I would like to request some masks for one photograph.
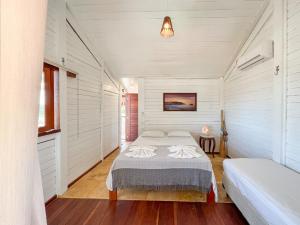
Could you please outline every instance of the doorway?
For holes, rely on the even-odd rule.
[[[137,79],[133,78],[122,78],[121,81],[124,88],[122,91],[121,106],[120,120],[121,128],[121,150],[125,150],[130,143],[134,141],[135,141],[138,136],[138,83]]]
[[[134,93],[128,93],[122,95],[121,106],[120,114],[121,130],[121,151],[126,149],[129,144],[134,141],[135,141],[138,136],[138,94]]]
[[[126,94],[125,96],[126,104],[125,102],[126,107],[126,111],[125,130],[125,136],[126,142],[131,142],[135,141],[138,136],[138,94]]]

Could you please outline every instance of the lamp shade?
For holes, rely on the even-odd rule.
[[[208,126],[204,125],[206,126],[203,126],[202,131],[203,134],[207,135],[209,131]]]
[[[172,19],[168,16],[164,17],[164,18],[160,34],[161,34],[161,36],[165,38],[169,38],[173,36],[174,36],[174,32],[171,20]]]

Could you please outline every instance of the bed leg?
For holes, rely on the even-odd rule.
[[[112,190],[114,191],[109,191],[109,200],[114,201],[118,200],[117,199],[117,190]]]
[[[211,184],[210,190],[207,194],[207,204],[214,204],[215,202],[215,195],[213,190],[213,186]]]

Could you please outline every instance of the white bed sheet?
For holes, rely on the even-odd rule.
[[[130,145],[144,145],[142,146],[149,145],[172,145],[187,145],[198,146],[197,142],[195,140],[192,136],[190,137],[167,137],[169,136],[161,137],[144,137],[140,136]]]
[[[195,140],[192,136],[188,137],[167,137],[169,136],[163,137],[144,137],[140,136],[130,145],[140,145],[144,146],[149,145],[153,146],[162,145],[166,146],[167,145],[171,146],[174,145],[183,145],[198,146],[202,151],[205,156],[205,153],[199,146]],[[218,193],[216,179],[212,168],[212,181],[213,189],[215,196],[215,200],[217,203],[218,199]],[[112,180],[111,173],[110,171],[106,181],[107,187],[110,190],[112,190]],[[125,151],[124,148],[123,151]]]
[[[224,161],[224,172],[231,181],[261,214],[268,223],[272,225],[296,225],[300,224],[300,174],[270,160],[264,159],[229,159]]]

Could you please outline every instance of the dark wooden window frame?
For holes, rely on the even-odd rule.
[[[77,75],[75,73],[68,71],[67,72],[67,77],[74,78],[76,78]]]
[[[41,136],[53,133],[59,132],[60,130],[56,123],[56,116],[60,116],[58,115],[54,115],[57,113],[55,109],[55,105],[56,103],[55,99],[56,95],[55,91],[55,72],[59,72],[59,68],[56,67],[46,63],[44,63],[43,71],[44,71],[45,92],[45,126],[41,127],[38,128],[39,134],[39,136]]]

